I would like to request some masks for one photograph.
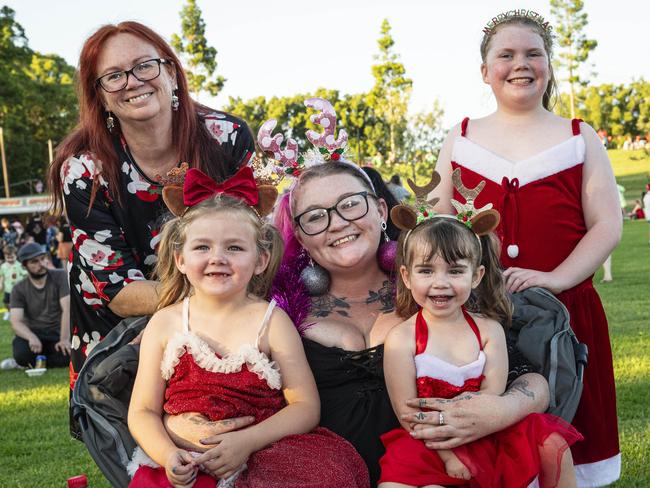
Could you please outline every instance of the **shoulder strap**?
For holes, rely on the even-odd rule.
[[[465,318],[470,326],[476,337],[477,338],[480,350],[483,350],[483,347],[480,332],[473,318],[467,311],[464,307],[462,310]]]
[[[275,307],[276,303],[275,299],[272,299],[268,306],[262,322],[262,324],[258,333],[255,346],[259,349],[260,340],[264,333],[266,329],[271,315]]]
[[[417,315],[416,320],[415,334],[416,344],[416,355],[424,352],[426,348],[428,340],[428,326],[422,314],[422,310],[421,308]]]
[[[185,297],[183,301],[182,320],[182,324],[184,334],[189,332],[189,297]]]
[[[572,132],[574,136],[578,135],[581,133],[580,130],[580,124],[582,121],[582,119],[579,119],[575,118],[577,119],[572,119],[571,124],[572,122]]]
[[[469,121],[469,117],[467,117],[463,119],[461,123],[461,136],[466,137],[467,129]]]

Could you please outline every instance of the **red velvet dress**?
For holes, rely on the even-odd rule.
[[[560,460],[566,448],[581,437],[574,428],[560,418],[546,414],[531,414],[518,423],[504,430],[452,450],[470,472],[472,477],[469,481],[447,476],[444,464],[435,450],[428,449],[421,440],[413,439],[407,431],[401,428],[392,430],[381,437],[387,451],[380,461],[382,472],[380,482],[395,482],[418,486],[433,484],[490,488],[525,488],[539,475],[543,457],[546,476],[539,476],[540,487],[554,487],[559,477]],[[480,350],[477,360],[462,366],[456,366],[424,352],[428,341],[428,325],[419,311],[416,321],[416,353],[415,357],[417,392],[419,398],[452,398],[461,393],[480,390],[486,358],[483,349],[480,333],[471,315],[463,309],[464,316],[476,336]],[[543,451],[538,447],[546,442]]]
[[[257,424],[273,415],[286,405],[281,389],[280,373],[275,364],[255,345],[245,344],[236,352],[222,357],[212,350],[208,344],[187,329],[181,333],[168,342],[161,366],[163,376],[168,382],[165,394],[164,411],[169,414],[200,412],[212,421],[244,416],[254,416]],[[324,488],[328,487],[369,488],[368,472],[364,462],[351,444],[327,429],[318,427],[309,433],[288,436],[251,455],[242,471],[233,479],[220,481],[218,487],[255,488]],[[158,467],[152,460],[143,458],[141,452],[135,463],[139,464],[130,487],[171,487],[163,467]],[[199,473],[194,488],[215,487],[218,481],[205,473]],[[265,323],[273,306],[272,301]],[[264,324],[257,339],[263,334]]]
[[[481,181],[486,181],[486,186],[475,201],[477,209],[491,202],[501,214],[501,223],[497,231],[503,245],[501,260],[505,268],[513,266],[550,272],[565,260],[587,232],[581,200],[583,166],[585,154],[585,144],[580,132],[580,120],[572,121],[572,136],[565,141],[523,161],[511,162],[480,146],[467,137],[468,119],[464,119],[460,136],[456,139],[452,154],[452,168],[461,168],[462,181],[466,187],[473,188]],[[579,340],[588,346],[589,362],[584,375],[584,388],[578,410],[572,423],[584,436],[584,441],[576,443],[572,448],[579,486],[601,486],[614,482],[620,475],[620,459],[617,424],[616,399],[611,350],[607,320],[599,297],[589,277],[581,283],[557,295],[570,312],[571,325]],[[463,201],[456,190],[453,197]]]

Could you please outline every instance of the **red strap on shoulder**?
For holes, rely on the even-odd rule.
[[[582,121],[582,119],[572,119],[572,132],[574,136],[578,135],[581,133],[580,130],[580,124]]]
[[[417,315],[416,320],[415,336],[416,342],[416,355],[424,352],[426,348],[428,340],[428,327],[426,321],[423,317],[421,308]]]
[[[480,332],[472,316],[467,312],[465,308],[462,309],[465,318],[470,326],[476,337],[477,338],[480,350],[483,350],[483,347]]]
[[[461,123],[461,136],[466,137],[467,128],[469,120],[469,117],[465,117]]]

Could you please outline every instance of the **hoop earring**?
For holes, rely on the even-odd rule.
[[[112,133],[115,126],[115,122],[111,112],[109,111],[108,110],[108,115],[106,119],[106,126],[110,134],[111,133]]]
[[[387,225],[386,221],[382,220],[380,224],[380,225],[383,235],[384,242],[388,242],[391,240],[390,239],[386,231],[387,229]]]
[[[300,274],[300,278],[310,296],[320,296],[325,294],[328,292],[330,284],[330,277],[328,272],[322,267],[314,263],[310,256],[308,266],[306,266]]]
[[[179,97],[177,95],[177,89],[172,90],[171,102],[171,106],[173,111],[178,111],[180,103],[179,101]]]

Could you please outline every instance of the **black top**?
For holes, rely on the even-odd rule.
[[[308,361],[315,378],[321,401],[321,418],[320,425],[329,429],[352,443],[367,464],[370,476],[371,486],[376,486],[380,475],[379,460],[385,451],[379,436],[399,426],[391,405],[385,383],[383,369],[383,344],[378,346],[360,351],[348,351],[335,347],[327,347],[303,337],[303,343]]]
[[[131,281],[149,279],[155,263],[160,230],[164,219],[169,213],[162,199],[162,186],[145,175],[134,160],[124,140],[116,137],[114,141],[119,160],[120,179],[118,188],[109,188],[108,182],[99,174],[99,165],[91,153],[82,153],[68,159],[61,167],[62,184],[67,215],[71,226],[73,246],[73,260],[70,272],[72,365],[75,373],[79,371],[89,351],[122,319],[106,307],[122,288]],[[208,131],[221,146],[227,158],[233,161],[232,167],[225,168],[227,174],[234,174],[240,165],[247,163],[254,150],[253,139],[246,124],[233,116],[219,112],[213,112],[203,116]],[[93,207],[88,211],[93,178],[101,178]],[[121,206],[118,202],[117,191],[121,196]],[[71,380],[71,387],[75,381],[74,373]]]

